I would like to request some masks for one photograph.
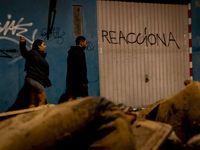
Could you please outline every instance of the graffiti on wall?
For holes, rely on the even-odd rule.
[[[6,50],[0,50],[0,53],[3,55],[0,55],[0,57],[12,58],[12,56],[8,53],[16,53],[18,51],[15,49],[10,49]]]
[[[24,33],[28,32],[28,27],[33,26],[33,24],[32,22],[28,23],[23,23],[24,19],[23,17],[19,19],[19,21],[17,22],[14,20],[11,21],[12,15],[10,14],[8,14],[7,17],[8,20],[4,23],[6,24],[2,24],[2,22],[0,22],[0,40],[5,39],[3,40],[7,40],[13,42],[17,44],[19,44],[19,37],[22,35],[31,46],[33,42],[34,42],[36,33],[37,33],[37,29],[34,29],[33,33],[32,34],[32,39],[30,39],[23,35]],[[1,50],[0,52],[4,54],[0,56],[0,57],[4,57],[11,58],[11,57],[8,53],[8,52],[12,52],[14,51],[6,50]],[[12,37],[8,36],[8,33],[11,33],[11,35],[18,37],[17,40],[14,38],[10,38]],[[16,58],[13,62],[14,62],[20,59],[18,58]],[[29,48],[31,47],[26,47]],[[2,33],[2,37],[1,35]]]
[[[158,47],[159,45],[159,41],[164,45],[167,47],[169,47],[171,42],[174,42],[179,50],[180,48],[177,43],[171,31],[168,36],[164,36],[166,35],[164,33],[163,36],[161,36],[158,34],[147,34],[147,28],[145,28],[144,31],[144,35],[140,34],[142,33],[137,34],[132,32],[129,33],[125,36],[122,31],[119,31],[119,32],[118,36],[116,31],[110,31],[102,30],[102,42],[107,41],[111,44],[121,44],[121,40],[124,40],[126,44],[132,44],[136,43],[140,45],[144,43],[145,43],[147,47],[150,43],[150,45],[155,45],[156,43]],[[131,38],[133,39],[135,40],[131,40]],[[168,38],[167,40],[165,39]]]
[[[17,37],[24,36],[25,40],[31,44],[34,42],[35,36],[37,32],[37,29],[34,30],[32,34],[32,39],[29,39],[22,34],[28,32],[27,26],[28,27],[29,27],[33,25],[33,23],[29,22],[31,23],[21,23],[25,20],[24,19],[23,17],[19,19],[19,20],[16,24],[16,21],[14,20],[11,21],[11,17],[13,17],[9,14],[7,15],[8,19],[4,25],[2,25],[1,21],[0,24],[0,34],[3,34],[3,36],[0,36],[0,39],[10,40],[11,41],[18,44],[19,43],[18,40],[16,40],[7,36],[7,34],[10,30],[11,32],[11,34],[17,36]]]
[[[50,41],[57,40],[58,45],[59,44],[62,44],[64,41],[63,35],[64,37],[65,33],[64,30],[61,35],[60,32],[60,28],[58,27],[53,27],[51,34],[49,34],[49,39],[47,39],[47,29],[46,28],[42,29],[41,35],[43,38],[45,42]]]
[[[90,51],[94,51],[95,47],[91,41],[87,41],[87,45],[86,50]]]

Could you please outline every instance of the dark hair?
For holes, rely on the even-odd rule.
[[[32,49],[36,50],[40,49],[37,47],[39,46],[44,42],[42,40],[38,39],[36,40],[35,40],[32,46]]]
[[[78,36],[76,39],[76,45],[79,45],[81,43],[79,42],[83,42],[87,39],[86,38],[82,36]]]

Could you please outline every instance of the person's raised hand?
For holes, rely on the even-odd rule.
[[[21,43],[25,42],[25,38],[21,36],[20,37],[20,41]]]

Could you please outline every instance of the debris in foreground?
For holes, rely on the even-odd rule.
[[[122,109],[107,99],[99,97],[89,97],[76,100],[55,105],[48,106],[32,109],[26,109],[18,111],[12,111],[0,114],[0,138],[1,142],[0,146],[0,150],[7,149],[33,150],[56,149],[86,149],[90,150],[95,149],[114,150],[118,149],[123,150],[148,150],[152,149],[157,150],[166,150],[168,149],[173,150],[177,149],[181,150],[190,149],[200,149],[200,114],[199,110],[200,104],[200,82],[194,81],[185,83],[185,87],[176,93],[165,99],[158,101],[139,111],[135,112],[128,109]]]

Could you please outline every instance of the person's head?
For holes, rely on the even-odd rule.
[[[37,50],[41,50],[39,51],[45,52],[46,50],[46,46],[44,42],[42,40],[38,39],[36,40],[35,40],[32,46],[32,49]]]
[[[76,39],[76,45],[82,47],[82,48],[86,48],[87,46],[86,42],[86,38],[82,36],[78,36]]]

